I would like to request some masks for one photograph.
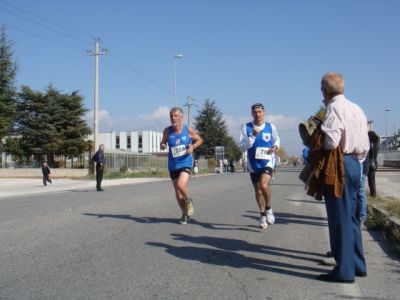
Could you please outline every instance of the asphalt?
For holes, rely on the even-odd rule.
[[[94,180],[70,179],[54,179],[52,184],[48,184],[48,186],[43,186],[41,178],[0,178],[0,199],[7,197],[40,194],[45,194],[53,192],[87,189],[95,189],[96,184]],[[380,167],[376,174],[377,193],[382,196],[394,198],[400,200],[400,169],[398,168]],[[125,178],[121,179],[117,179],[103,180],[102,186],[105,188],[113,186],[119,186],[133,184],[138,184],[147,182],[168,181],[170,178]],[[366,182],[367,191],[368,193],[368,185]]]

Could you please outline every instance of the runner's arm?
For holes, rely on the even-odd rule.
[[[251,148],[254,143],[255,139],[255,136],[251,135],[250,137],[247,136],[246,125],[245,123],[242,127],[240,138],[240,142],[239,145],[241,152],[244,152]]]
[[[193,128],[189,127],[188,128],[189,134],[192,139],[193,142],[194,140],[194,143],[189,145],[189,148],[187,149],[187,153],[189,154],[194,152],[193,151],[199,147],[199,146],[203,144],[203,140],[200,136]]]
[[[161,150],[165,150],[167,148],[168,132],[167,128],[165,128],[163,132],[162,141],[161,139],[160,148]]]
[[[279,150],[280,144],[280,138],[279,136],[276,128],[275,125],[271,124],[272,133],[273,147],[271,147],[270,151],[273,152],[275,152]]]

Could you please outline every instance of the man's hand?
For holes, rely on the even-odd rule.
[[[165,150],[167,146],[166,143],[160,143],[160,148],[161,150]]]
[[[260,131],[260,129],[253,127],[252,135],[255,137],[256,136],[257,136]]]
[[[272,153],[277,151],[278,149],[279,148],[275,145],[269,149],[268,152],[269,154],[273,154]]]
[[[186,150],[186,154],[192,154],[194,149],[193,150],[193,145],[191,144],[189,144],[188,148]]]

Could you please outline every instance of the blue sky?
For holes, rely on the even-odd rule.
[[[400,1],[394,0],[373,1],[369,0],[318,1],[306,0],[257,1],[219,0],[186,1],[170,0],[125,1],[86,0],[53,1],[47,0],[0,0],[0,22],[6,25],[8,35],[15,43],[14,50],[19,66],[17,85],[27,85],[36,90],[43,90],[50,83],[65,92],[80,91],[89,110],[93,111],[94,58],[86,55],[85,50],[94,50],[94,37],[100,37],[102,48],[108,49],[108,54],[100,57],[100,131],[150,129],[160,131],[168,124],[168,110],[174,105],[173,90],[173,54],[184,54],[183,59],[176,61],[178,105],[184,107],[187,95],[196,98],[193,116],[207,98],[214,100],[226,118],[232,135],[238,138],[240,124],[250,120],[250,105],[255,102],[263,102],[267,108],[268,119],[276,125],[282,140],[282,145],[291,154],[300,156],[302,147],[297,124],[316,112],[321,104],[320,77],[328,71],[339,71],[344,75],[346,82],[346,96],[361,106],[369,119],[374,121],[374,129],[381,135],[385,135],[385,109],[391,109],[387,114],[387,132],[392,133],[400,127],[400,104],[397,88],[400,84]],[[92,111],[87,116],[91,126]]]

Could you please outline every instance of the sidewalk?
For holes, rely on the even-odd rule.
[[[43,187],[42,178],[0,178],[0,199],[5,197],[29,195],[36,194],[65,191],[69,190],[88,189],[96,190],[96,184],[95,180],[84,180],[62,179],[54,179],[53,183]],[[170,178],[125,178],[121,179],[103,180],[102,187],[106,188],[112,186],[131,184],[136,184],[148,182],[166,181]]]
[[[376,173],[376,180],[377,194],[386,197],[392,197],[398,199],[400,202],[400,168],[380,167]],[[367,195],[368,193],[368,183],[366,182]]]

